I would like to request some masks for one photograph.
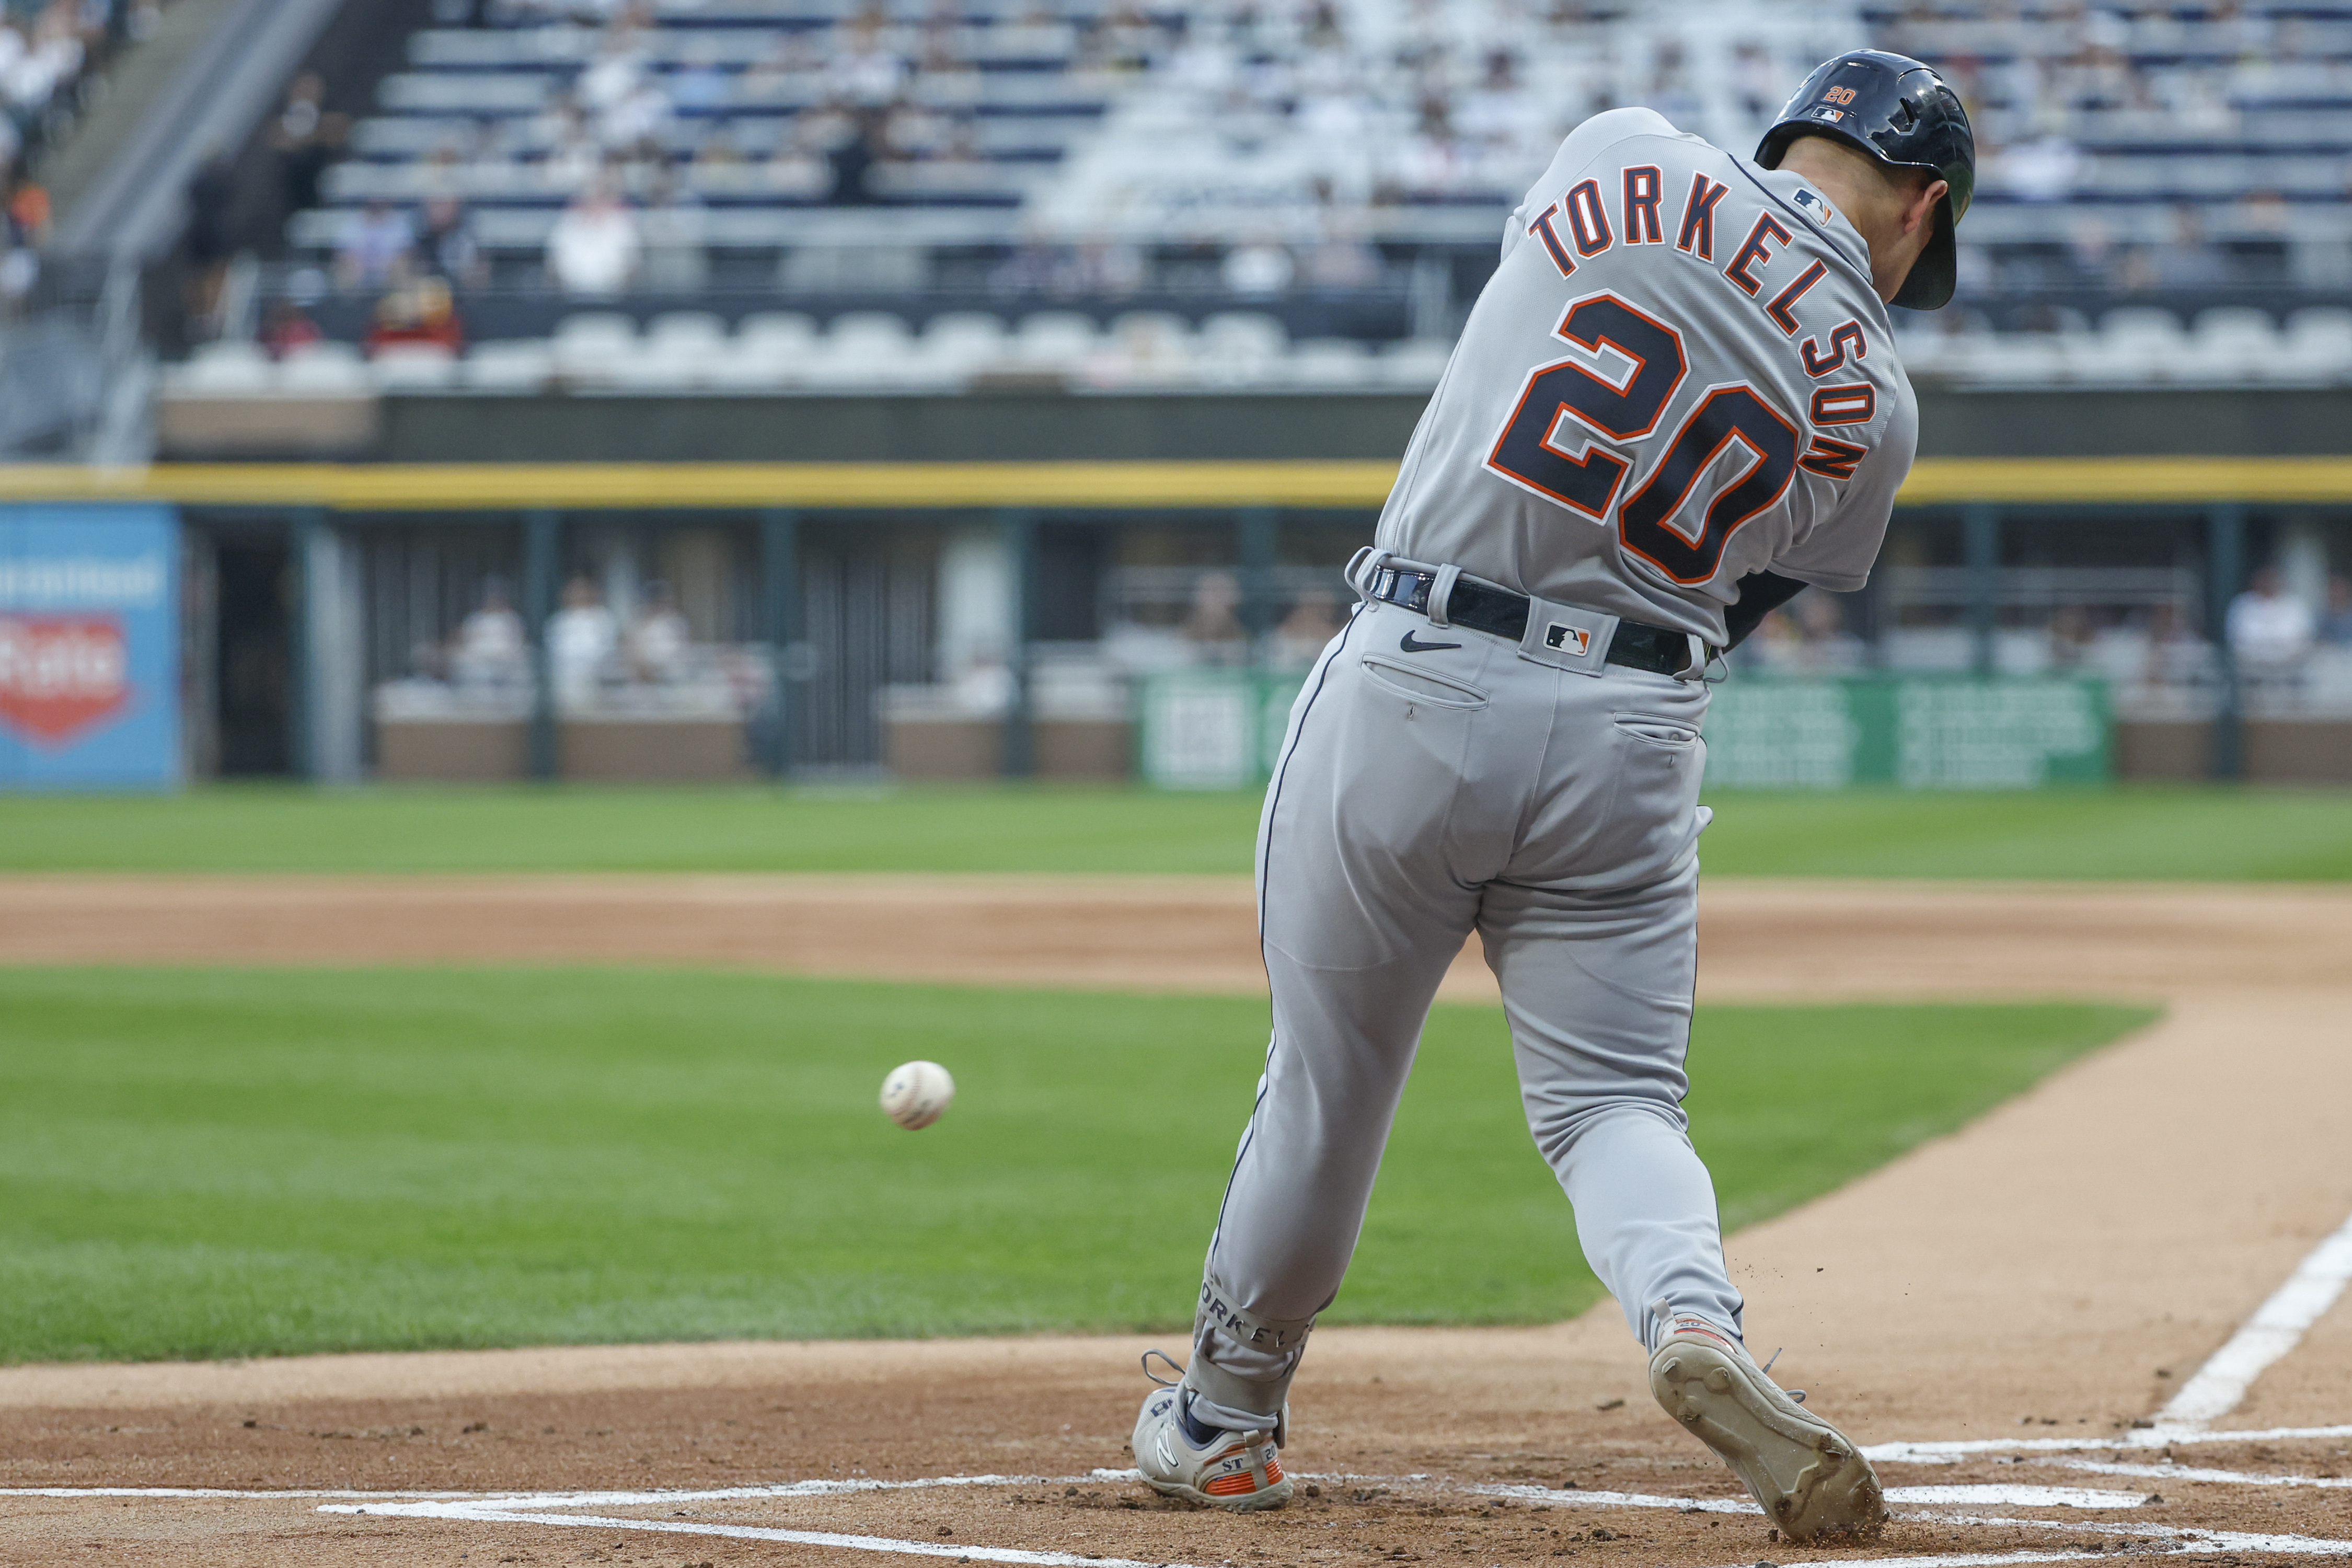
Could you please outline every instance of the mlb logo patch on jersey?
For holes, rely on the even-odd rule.
[[[1565,652],[1573,657],[1583,657],[1590,653],[1591,631],[1570,626],[1559,623],[1553,623],[1548,626],[1545,641],[1546,647]]]
[[[1800,188],[1794,195],[1793,199],[1799,206],[1820,217],[1826,218],[1830,214],[1830,209],[1825,200],[1817,194],[1806,188]]]

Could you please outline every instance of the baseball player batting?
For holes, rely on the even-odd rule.
[[[1956,94],[1916,59],[1858,50],[1816,68],[1748,162],[1635,109],[1601,113],[1574,130],[1507,226],[1500,259],[1410,446],[1375,538],[1349,570],[1361,604],[1317,664],[1296,706],[1261,820],[1256,870],[1274,1025],[1265,1067],[1207,1255],[1189,1367],[1146,1397],[1131,1442],[1144,1478],[1160,1491],[1237,1510],[1282,1505],[1287,1391],[1317,1316],[1337,1295],[1434,991],[1474,930],[1502,989],[1530,1130],[1572,1205],[1582,1250],[1650,1353],[1650,1386],[1667,1413],[1721,1457],[1792,1540],[1873,1531],[1885,1512],[1873,1468],[1835,1427],[1770,1382],[1742,1344],[1743,1298],[1727,1278],[1715,1194],[1681,1108],[1696,968],[1696,848],[1708,666],[1802,587],[1861,588],[1915,451],[1916,411],[1885,306],[1940,307],[1955,286],[1955,229],[1973,190],[1972,135]]]

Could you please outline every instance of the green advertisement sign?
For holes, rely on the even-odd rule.
[[[2021,679],[1902,678],[1783,679],[1747,677],[1717,688],[1704,724],[1709,786],[1836,789],[1856,784],[1947,789],[2031,788],[2053,784],[2105,781],[2112,772],[2112,711],[2104,682],[2073,678]],[[1230,789],[1260,785],[1271,775],[1300,678],[1220,670],[1167,673],[1143,681],[1139,694],[1139,768],[1147,782],[1167,789]]]
[[[1726,682],[1714,694],[1702,731],[1707,746],[1706,783],[1718,787],[1838,788],[1854,784],[1892,784],[1914,789],[2032,788],[2052,784],[2103,781],[2111,776],[2112,713],[2105,683],[2083,679],[1958,679],[1860,677],[1798,679],[1751,678]]]
[[[1285,734],[1288,713],[1302,685],[1302,677],[1233,671],[1188,671],[1153,676],[1142,683],[1139,701],[1140,770],[1145,780],[1155,786],[1176,789],[1230,789],[1261,785],[1270,777]]]

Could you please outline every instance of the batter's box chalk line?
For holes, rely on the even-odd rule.
[[[700,1490],[605,1491],[321,1504],[320,1512],[716,1537],[1046,1568],[1192,1568],[1196,1565],[809,1530],[572,1511],[904,1489],[1139,1481],[1134,1470],[1097,1469],[1080,1477],[943,1477],[905,1481],[835,1480]],[[1966,1526],[2065,1531],[2070,1534],[2160,1542],[2168,1552],[2207,1554],[2259,1552],[2312,1557],[2352,1557],[2352,1540],[2059,1519],[1975,1515],[1945,1511],[1959,1504],[2116,1510],[2142,1505],[2142,1493],[2075,1488],[1990,1485],[1888,1489],[1899,1519]],[[1344,1484],[1381,1483],[1578,1507],[1762,1516],[1750,1500],[1503,1485],[1461,1486],[1424,1475],[1392,1477],[1334,1474],[1299,1477]],[[1846,1559],[1846,1563],[1978,1568],[1981,1565],[2082,1560],[2101,1555],[2103,1548],[2073,1548]]]

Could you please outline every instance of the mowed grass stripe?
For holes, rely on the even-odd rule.
[[[764,1336],[868,1336],[1139,1327],[1179,1332],[1264,1049],[1264,1007],[1247,1001],[874,984],[709,973],[568,970],[277,972],[93,969],[0,972],[0,1357],[9,1360],[199,1357],[348,1350]],[[1967,1119],[2148,1016],[2124,1007],[2053,1006],[1702,1008],[1695,1041],[1694,1124],[1735,1226],[1798,1204]],[[1500,1011],[1448,1005],[1433,1016],[1337,1321],[1500,1322],[1555,1320],[1595,1299],[1567,1206],[1525,1133]],[[912,1135],[887,1122],[875,1102],[886,1069],[915,1056],[948,1062],[961,1092],[942,1123]]]
[[[424,872],[700,871],[1173,873],[1246,874],[1260,802],[1256,792],[1190,795],[1118,787],[991,786],[829,791],[772,788],[410,787],[316,791],[289,785],[202,787],[179,795],[96,797],[0,795],[0,871]],[[2327,881],[2352,879],[2352,792],[2137,786],[2031,792],[1708,793],[1718,816],[1702,843],[1708,872],[1747,875]]]

